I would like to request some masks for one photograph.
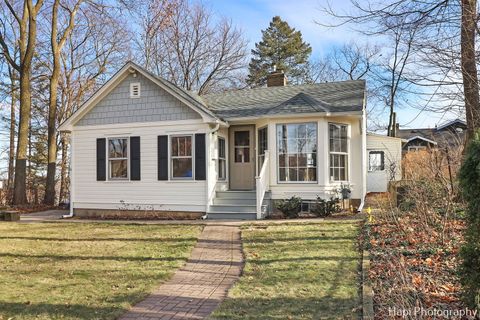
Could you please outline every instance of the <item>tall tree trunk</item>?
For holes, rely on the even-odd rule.
[[[17,102],[16,83],[15,76],[15,72],[13,68],[9,68],[10,77],[11,85],[11,104],[10,117],[9,140],[9,149],[8,168],[7,191],[7,199],[8,203],[11,203],[13,194],[12,194],[14,182],[14,172],[15,150],[15,143],[16,121],[16,114],[15,107]]]
[[[48,160],[46,184],[44,203],[52,206],[55,202],[56,165],[57,157],[57,132],[56,128],[57,110],[57,91],[60,73],[60,63],[59,58],[54,58],[54,64],[50,84],[50,97],[49,106],[48,129]]]
[[[58,28],[57,24],[58,18],[58,12],[60,5],[60,0],[55,0],[52,7],[51,30],[51,45],[53,60],[53,68],[50,80],[50,89],[48,128],[48,160],[46,186],[44,203],[52,206],[55,202],[55,187],[57,152],[57,132],[56,128],[57,116],[57,93],[60,74],[60,59],[61,51],[67,39],[71,34],[74,27],[75,16],[83,0],[78,0],[73,8],[70,12],[68,26],[58,40]]]
[[[27,204],[26,189],[26,181],[27,177],[26,173],[27,165],[27,151],[29,140],[31,109],[30,66],[24,66],[20,76],[20,108],[18,132],[18,136],[16,156],[15,166],[14,189],[13,203],[16,205]]]
[[[467,125],[467,131],[466,144],[474,137],[475,132],[480,126],[480,107],[479,88],[475,52],[475,44],[476,24],[477,14],[476,12],[477,0],[461,0],[462,10],[461,33],[461,62],[464,92],[465,106]]]
[[[66,201],[67,187],[68,189],[67,181],[68,159],[67,160],[68,148],[68,143],[67,138],[65,133],[61,133],[61,160],[60,183],[60,192],[59,199],[60,203],[65,203]]]
[[[31,77],[31,67],[36,45],[37,27],[37,16],[40,9],[43,4],[44,0],[38,0],[34,6],[32,0],[24,0],[23,12],[23,16],[19,23],[19,30],[20,38],[19,42],[20,62],[19,68],[20,76],[20,106],[17,147],[15,167],[13,204],[20,205],[27,203],[26,190],[26,179],[27,149],[29,137],[31,112],[31,89],[30,85]]]

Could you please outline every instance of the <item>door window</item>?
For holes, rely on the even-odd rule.
[[[248,131],[235,131],[234,134],[234,146],[235,162],[238,163],[249,163],[250,161],[250,131],[246,130]]]

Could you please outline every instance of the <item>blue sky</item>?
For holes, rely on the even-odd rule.
[[[368,39],[364,36],[354,31],[351,27],[345,26],[333,29],[320,26],[314,22],[333,23],[332,18],[323,12],[321,8],[327,5],[327,0],[204,0],[204,4],[211,7],[216,13],[230,19],[243,30],[251,48],[261,39],[261,30],[267,27],[273,16],[278,15],[296,29],[301,31],[305,41],[311,44],[313,49],[312,58],[324,55],[334,46],[353,41],[375,43],[375,39]],[[456,115],[430,112],[418,112],[420,108],[403,108],[397,111],[397,118],[401,125],[406,123],[410,127],[433,127],[438,123],[442,123],[457,116]],[[329,0],[334,9],[348,11],[350,4],[350,0]],[[426,103],[422,100],[419,104]]]

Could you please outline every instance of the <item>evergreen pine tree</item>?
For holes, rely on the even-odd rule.
[[[262,30],[262,41],[255,44],[255,49],[251,50],[253,56],[249,65],[249,74],[246,82],[251,86],[260,86],[266,84],[266,77],[275,64],[277,70],[283,70],[291,83],[301,83],[305,78],[307,70],[307,65],[312,49],[310,45],[303,41],[301,32],[290,27],[287,22],[283,21],[279,16],[274,16],[267,30]]]

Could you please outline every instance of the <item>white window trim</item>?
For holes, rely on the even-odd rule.
[[[319,164],[318,147],[319,127],[318,122],[306,121],[308,122],[279,122],[274,124],[275,134],[275,140],[274,138],[276,149],[276,162],[277,170],[276,175],[277,173],[277,184],[309,184],[314,185],[318,184],[319,176]],[[278,144],[277,125],[290,125],[292,124],[315,124],[316,130],[316,134],[317,136],[315,140],[317,144],[316,161],[316,180],[312,181],[284,181],[280,180],[280,174],[279,157],[280,153],[279,152]]]
[[[369,150],[368,153],[368,169],[367,167],[368,172],[384,172],[385,170],[385,152],[382,150]],[[381,170],[371,170],[370,161],[370,154],[373,153],[383,153],[383,157],[380,158],[383,158],[383,169]]]
[[[217,149],[218,147],[217,154],[217,164],[218,168],[217,175],[217,180],[223,182],[227,180],[227,147],[226,140],[224,137],[220,136],[218,136],[217,140]],[[222,179],[219,174],[220,170],[220,160],[222,160],[225,162],[224,175],[225,175]],[[223,140],[224,144],[224,157],[220,157],[220,140]]]
[[[107,143],[106,144],[107,167],[108,181],[130,181],[130,137],[123,136],[119,137],[120,136],[111,136],[106,138]],[[110,159],[109,146],[109,141],[112,140],[118,140],[120,139],[126,139],[127,141],[127,157],[117,158]],[[125,178],[115,178],[111,177],[111,175],[110,164],[111,160],[127,160],[127,177]]]
[[[259,132],[262,130],[266,130],[266,134],[267,142],[265,151],[268,151],[269,149],[269,132],[268,125],[267,125],[257,128],[256,145],[256,163],[257,171],[256,169],[257,174],[259,174],[261,169],[260,164],[260,159],[261,153],[260,155]],[[265,156],[265,153],[262,155]]]
[[[327,136],[328,146],[327,144],[328,152],[328,177],[330,183],[348,183],[350,180],[350,156],[351,152],[350,145],[350,141],[351,129],[350,124],[344,123],[332,122],[328,122],[327,129]],[[335,125],[346,126],[347,128],[347,152],[331,152],[330,149],[330,125]],[[347,157],[347,161],[345,169],[346,171],[346,180],[333,180],[330,174],[331,165],[330,156],[331,154],[335,154],[346,155]]]
[[[169,177],[170,175],[170,180],[179,181],[195,181],[195,158],[194,154],[195,150],[195,143],[194,134],[175,134],[173,135],[169,135],[168,142],[169,169],[170,172]],[[172,156],[172,138],[179,137],[187,137],[187,136],[191,137],[191,156]],[[183,158],[191,158],[192,160],[192,177],[174,177],[173,174],[173,164],[172,166],[173,159],[181,159]]]
[[[136,99],[141,97],[141,86],[140,82],[133,82],[135,83],[130,83],[130,98]],[[134,95],[134,90],[133,90],[135,86],[138,86],[138,95]]]

